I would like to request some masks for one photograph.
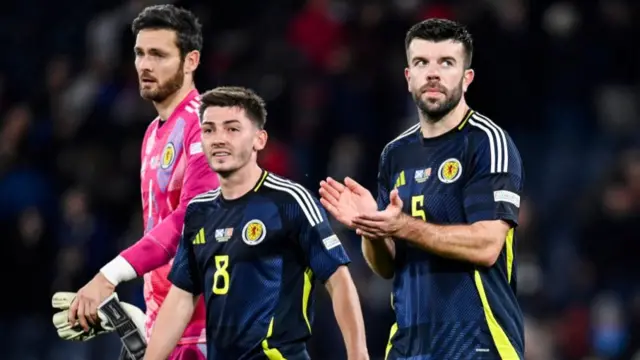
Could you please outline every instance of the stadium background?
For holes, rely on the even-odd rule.
[[[443,2],[411,0],[349,1],[179,1],[200,15],[205,27],[205,45],[196,83],[201,91],[225,83],[252,87],[268,100],[270,144],[261,161],[266,168],[299,181],[315,191],[321,177],[352,175],[370,187],[374,186],[378,156],[385,143],[415,120],[415,110],[404,82],[404,33],[413,22],[432,16],[458,19],[468,24],[476,40],[474,63],[477,75],[468,95],[470,105],[489,116],[511,133],[521,151],[527,175],[518,244],[520,300],[527,317],[527,360],[632,359],[640,347],[640,262],[637,257],[640,223],[640,168],[638,3],[630,0],[577,1],[463,0]],[[57,290],[76,290],[121,249],[138,239],[141,233],[139,182],[139,147],[145,128],[154,115],[153,107],[139,98],[134,68],[129,22],[142,7],[154,1],[10,0],[0,9],[0,120],[0,213],[2,296],[0,311],[0,360],[115,359],[120,345],[114,335],[83,344],[61,342],[51,324],[50,295]],[[351,268],[361,297],[372,359],[382,359],[392,315],[389,305],[390,283],[374,277],[363,262],[357,237],[337,227],[354,261]],[[309,346],[315,359],[342,359],[342,343],[324,290],[319,288],[314,337]],[[121,298],[142,305],[140,281],[120,287]]]

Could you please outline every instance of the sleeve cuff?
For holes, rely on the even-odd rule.
[[[116,286],[120,283],[135,279],[137,277],[137,273],[131,264],[122,256],[118,255],[117,257],[101,268],[100,272],[104,275],[107,280]]]

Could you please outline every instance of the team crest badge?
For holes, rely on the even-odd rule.
[[[162,153],[161,164],[161,168],[166,170],[172,166],[175,160],[175,147],[173,143],[169,142],[165,146]]]
[[[432,171],[430,167],[426,169],[422,169],[416,170],[414,176],[414,180],[418,183],[422,183],[429,179],[430,176]]]
[[[462,173],[462,167],[460,161],[454,158],[451,158],[444,161],[440,166],[438,172],[438,177],[441,182],[446,183],[452,183],[458,180]]]
[[[266,228],[263,222],[259,220],[255,219],[248,222],[244,227],[242,232],[242,236],[243,240],[247,245],[254,246],[260,243],[265,239],[266,235]]]

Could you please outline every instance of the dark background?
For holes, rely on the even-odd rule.
[[[411,24],[428,17],[447,17],[467,23],[475,38],[475,80],[468,94],[468,103],[510,132],[521,152],[526,170],[525,199],[521,208],[518,246],[520,299],[526,315],[527,360],[632,359],[640,347],[640,264],[637,260],[640,205],[640,167],[638,2],[629,0],[581,1],[461,0],[444,2],[411,0],[366,1],[272,1],[246,0],[238,1],[177,1],[197,13],[205,24],[205,46],[196,81],[200,90],[231,84],[252,87],[268,100],[270,143],[261,162],[268,169],[301,182],[315,192],[321,177],[351,175],[373,189],[381,147],[416,120],[415,108],[405,87],[403,38]],[[57,290],[77,290],[108,260],[140,237],[139,147],[146,126],[154,116],[154,108],[138,96],[129,23],[148,1],[10,0],[0,8],[0,234],[3,247],[0,264],[3,305],[0,309],[0,359],[38,360],[115,359],[119,346],[117,337],[109,335],[84,344],[59,341],[51,324],[50,295]],[[382,359],[393,316],[389,304],[390,283],[375,277],[363,262],[356,236],[336,226],[354,261],[351,267],[363,304],[372,359]],[[342,344],[325,291],[320,289],[311,348],[314,359],[344,359]],[[118,288],[122,299],[144,306],[139,281]]]

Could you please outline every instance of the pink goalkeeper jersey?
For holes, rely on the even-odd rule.
[[[158,312],[171,286],[167,277],[180,240],[187,204],[196,195],[218,187],[219,183],[217,176],[209,167],[202,149],[199,120],[197,113],[200,103],[197,91],[193,89],[176,108],[170,117],[163,124],[157,117],[148,127],[142,144],[141,187],[144,223],[145,228],[144,235],[137,243],[120,253],[132,266],[138,275],[144,274],[144,294],[147,308],[146,337],[150,337]],[[201,298],[179,344],[205,343],[205,308]]]

